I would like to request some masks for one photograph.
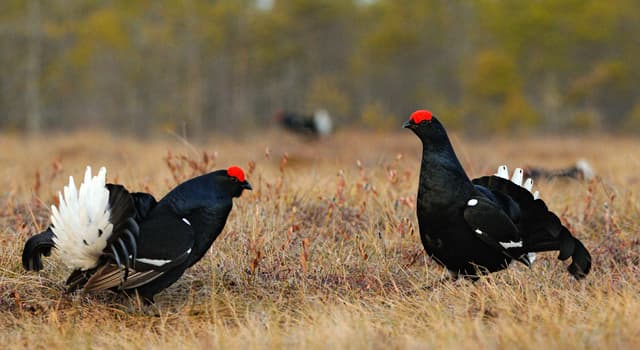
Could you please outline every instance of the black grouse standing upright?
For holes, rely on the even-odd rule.
[[[223,229],[232,207],[232,198],[240,196],[245,189],[251,189],[241,168],[233,166],[225,170],[215,171],[189,180],[179,185],[158,202],[148,193],[130,193],[122,186],[105,183],[106,169],[102,168],[97,176],[92,177],[91,168],[87,168],[84,181],[78,191],[72,178],[61,194],[59,206],[52,206],[51,226],[45,231],[30,238],[25,245],[22,258],[24,269],[38,271],[43,268],[41,255],[49,256],[52,248],[56,248],[63,262],[74,270],[66,282],[69,292],[80,288],[87,292],[108,289],[137,293],[147,302],[153,302],[153,296],[178,280],[186,269],[200,260]]]
[[[549,211],[545,203],[531,192],[532,180],[528,179],[523,183],[523,169],[516,169],[511,181],[506,166],[501,166],[496,175],[470,180],[466,174],[455,154],[444,127],[428,110],[418,110],[402,126],[411,129],[422,141],[423,147],[417,202],[417,214],[422,242],[427,253],[456,276],[460,275],[475,278],[480,274],[498,271],[507,267],[513,259],[530,266],[536,252],[559,250],[559,260],[573,259],[567,270],[577,278],[583,278],[589,273],[591,266],[591,256],[582,243],[572,235],[555,214]]]

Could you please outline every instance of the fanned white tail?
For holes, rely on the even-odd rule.
[[[112,233],[113,227],[110,221],[109,192],[106,187],[106,168],[102,167],[97,176],[92,176],[91,167],[87,167],[83,181],[78,192],[72,176],[70,176],[69,185],[64,187],[64,194],[59,192],[59,208],[52,204],[51,213],[52,230],[55,234],[53,240],[63,262],[70,268],[86,270],[96,266],[99,258],[107,245],[107,240]]]

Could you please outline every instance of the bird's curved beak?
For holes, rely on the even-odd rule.
[[[412,120],[406,120],[402,125],[403,128],[409,128],[414,124],[410,121]]]
[[[242,188],[248,190],[252,190],[252,187],[250,183],[246,181],[242,183]]]

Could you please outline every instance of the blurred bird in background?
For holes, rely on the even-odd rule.
[[[310,138],[321,138],[330,136],[333,132],[333,122],[329,113],[324,109],[317,109],[311,115],[290,111],[283,110],[275,114],[275,119],[280,126],[286,130],[296,134]]]
[[[561,178],[591,181],[595,176],[595,171],[586,159],[580,159],[573,165],[565,168],[557,169],[550,169],[534,166],[524,168],[524,176],[534,180],[543,179],[551,180],[549,179]]]

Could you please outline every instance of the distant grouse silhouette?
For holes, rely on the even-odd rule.
[[[297,134],[309,137],[325,137],[330,135],[333,131],[333,123],[330,115],[325,109],[318,109],[311,115],[305,115],[289,111],[282,111],[276,114],[276,120],[281,126],[287,130]]]
[[[538,196],[537,191],[532,195],[532,180],[528,179],[523,183],[523,169],[516,169],[510,181],[507,166],[501,166],[496,175],[470,180],[458,160],[443,126],[428,110],[418,110],[402,125],[412,130],[422,141],[423,151],[417,201],[417,214],[422,242],[427,253],[456,276],[461,275],[476,279],[478,275],[505,269],[511,261],[516,260],[530,266],[535,257],[534,252],[559,250],[559,260],[573,259],[567,270],[578,279],[587,276],[591,267],[591,256],[582,243],[574,237]]]
[[[233,166],[228,169],[215,171],[189,180],[179,185],[158,202],[148,193],[130,193],[121,185],[105,184],[106,168],[101,168],[97,176],[92,177],[91,168],[87,167],[83,183],[77,190],[72,176],[60,195],[59,206],[52,206],[51,225],[47,230],[30,238],[25,244],[22,260],[25,269],[38,271],[43,268],[41,255],[49,256],[52,248],[57,249],[63,262],[73,270],[66,282],[69,292],[81,288],[86,292],[109,289],[138,293],[145,302],[153,302],[154,295],[178,280],[186,269],[201,259],[222,230],[232,207],[232,198],[239,197],[245,189],[252,190],[241,168]]]
[[[562,178],[591,181],[595,176],[595,172],[589,163],[585,159],[580,159],[573,165],[566,168],[558,169],[549,169],[537,166],[525,167],[524,170],[524,176],[532,178],[533,180],[542,179],[549,179]]]

